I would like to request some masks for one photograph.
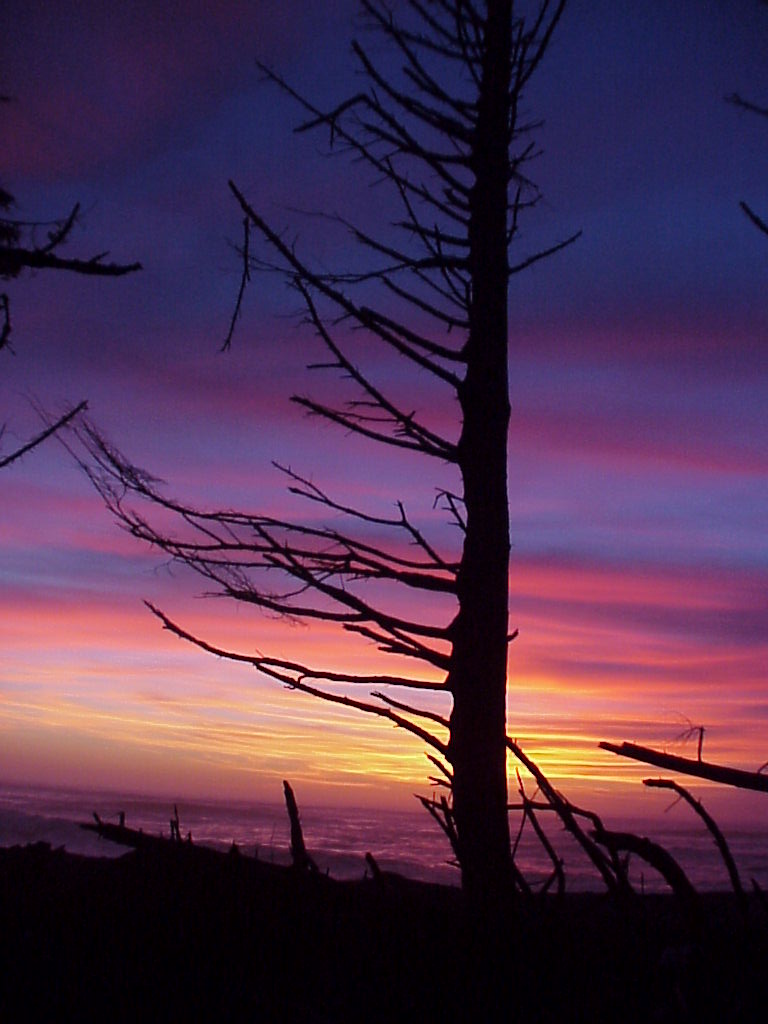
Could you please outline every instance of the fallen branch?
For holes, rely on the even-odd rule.
[[[632,743],[625,742],[620,745],[604,741],[599,743],[600,748],[622,756],[653,765],[664,769],[702,778],[743,789],[768,792],[768,776],[699,760],[666,753]]]
[[[175,849],[178,845],[174,838],[173,831],[170,838],[152,834],[125,826],[125,814],[121,812],[119,824],[114,824],[103,820],[98,814],[93,812],[94,823],[81,823],[80,828],[84,830],[94,832],[101,838],[120,845],[139,850],[148,850],[152,852],[166,853],[170,849]],[[194,849],[196,853],[203,850],[205,854],[215,855],[217,851],[193,845],[190,833],[183,845],[185,849]]]
[[[673,780],[661,779],[644,779],[643,783],[646,787],[672,790],[685,800],[700,817],[711,834],[720,853],[729,875],[732,887],[739,899],[742,909],[745,909],[745,894],[736,865],[727,842],[718,825],[696,798],[682,786]]]
[[[670,853],[660,845],[644,837],[640,837],[631,833],[608,831],[604,829],[592,832],[595,840],[616,855],[622,851],[635,854],[656,870],[664,879],[676,895],[691,908],[697,905],[697,893],[684,871]]]

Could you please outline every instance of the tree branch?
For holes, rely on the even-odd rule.
[[[693,797],[691,793],[675,781],[663,779],[644,779],[643,783],[646,787],[671,790],[688,803],[702,820],[712,836],[723,860],[731,882],[732,887],[744,910],[745,904],[745,894],[736,865],[727,842],[716,822],[706,810],[701,802]]]
[[[446,745],[426,730],[395,713],[391,709],[339,694],[331,693],[306,683],[302,678],[294,678],[288,675],[270,659],[261,659],[255,660],[248,658],[251,664],[264,674],[282,683],[288,687],[330,702],[378,716],[411,733],[438,751],[442,756],[446,756]],[[244,660],[242,657],[210,644],[179,628],[166,616],[152,605],[147,603],[147,607],[163,622],[164,627],[179,637],[208,652],[230,660]]]
[[[664,769],[702,778],[743,789],[768,792],[768,776],[755,772],[751,772],[669,754],[632,743],[625,742],[620,745],[604,741],[599,743],[600,748],[624,757],[654,765]]]
[[[457,389],[460,382],[459,378],[419,352],[391,332],[387,331],[371,317],[366,315],[364,307],[358,306],[343,293],[329,284],[326,279],[312,272],[253,209],[234,183],[230,180],[229,187],[243,210],[265,239],[279,254],[285,261],[288,267],[300,280],[313,287],[362,326],[368,328],[380,338],[401,354]]]
[[[142,269],[142,264],[138,262],[129,265],[102,262],[107,253],[99,254],[87,260],[61,257],[45,249],[30,249],[0,246],[0,277],[15,277],[23,268],[36,269],[52,269],[72,271],[84,275],[107,276],[121,276]]]
[[[87,409],[87,401],[82,401],[71,409],[15,451],[6,456],[0,458],[0,469],[8,466],[22,457],[70,422]]]

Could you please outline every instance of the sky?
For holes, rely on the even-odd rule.
[[[512,280],[510,290],[511,420],[509,480],[512,543],[510,621],[521,632],[510,653],[508,729],[568,796],[591,807],[659,815],[668,801],[639,785],[645,770],[597,749],[599,740],[630,740],[693,756],[689,726],[706,726],[704,757],[755,770],[768,758],[768,402],[768,242],[745,219],[738,201],[768,214],[768,122],[724,102],[730,92],[768,104],[768,10],[753,0],[683,0],[679,3],[572,0],[525,102],[525,116],[545,122],[535,137],[542,151],[530,170],[544,197],[524,220],[513,258],[581,231],[578,243]],[[296,320],[296,301],[272,276],[253,280],[230,352],[220,352],[239,284],[240,217],[226,184],[231,177],[259,210],[322,265],[356,258],[353,245],[310,211],[339,212],[370,225],[388,207],[359,166],[326,152],[326,138],[292,133],[300,112],[260,78],[255,60],[267,61],[321,105],[359,89],[348,42],[358,34],[388,68],[381,43],[355,24],[352,2],[100,3],[6,1],[0,13],[0,91],[15,98],[3,107],[2,181],[27,219],[56,218],[80,201],[83,213],[66,253],[143,262],[142,272],[117,281],[43,272],[11,283],[14,354],[0,353],[4,452],[40,427],[36,406],[54,414],[83,398],[100,429],[138,464],[166,481],[168,493],[197,504],[303,515],[271,460],[290,465],[336,495],[385,516],[401,498],[418,520],[453,541],[431,506],[447,476],[413,458],[375,450],[306,418],[288,400],[294,392],[327,395],[336,384],[305,368],[319,354],[316,341]],[[411,806],[413,793],[430,791],[421,743],[391,727],[282,689],[249,669],[214,659],[164,632],[142,603],[145,598],[212,642],[358,670],[397,670],[393,661],[321,624],[302,628],[202,595],[203,584],[122,533],[62,446],[51,442],[2,472],[0,498],[0,782],[106,787],[172,795],[279,799],[282,777],[309,803]],[[456,413],[417,378],[363,345],[359,361],[450,429]],[[723,814],[756,815],[755,798],[694,786]]]

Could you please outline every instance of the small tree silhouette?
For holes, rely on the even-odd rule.
[[[272,69],[261,67],[267,78],[295,99],[307,116],[299,130],[321,129],[393,188],[403,213],[393,226],[377,235],[343,220],[362,250],[359,268],[334,273],[316,269],[263,217],[234,183],[229,185],[244,217],[243,278],[225,348],[229,346],[246,285],[254,268],[279,273],[301,298],[307,320],[327,352],[326,367],[349,379],[358,391],[352,403],[337,406],[303,396],[293,397],[302,408],[359,436],[456,468],[462,489],[439,491],[438,502],[460,533],[464,545],[454,557],[440,551],[398,501],[394,516],[375,516],[336,500],[309,479],[283,466],[290,490],[348,525],[315,526],[251,513],[195,509],[167,497],[152,477],[134,466],[90,425],[81,435],[90,451],[88,471],[114,514],[132,533],[194,569],[222,595],[301,620],[331,622],[404,659],[401,674],[365,677],[342,669],[330,671],[287,659],[223,650],[188,632],[151,605],[168,630],[210,652],[249,664],[291,688],[389,720],[426,743],[449,795],[428,805],[451,840],[466,889],[484,898],[510,886],[512,875],[507,798],[506,694],[508,645],[515,635],[508,626],[509,523],[507,486],[508,390],[508,286],[510,277],[572,242],[577,235],[513,262],[508,256],[522,215],[536,205],[540,194],[524,172],[535,152],[531,124],[520,118],[520,99],[542,60],[565,4],[543,0],[530,22],[514,13],[510,0],[408,0],[398,20],[380,0],[362,0],[363,13],[402,58],[402,79],[382,73],[359,42],[352,47],[369,87],[326,112],[297,93]],[[386,349],[448,390],[459,406],[455,437],[445,435],[377,385],[348,350],[363,338]],[[456,609],[448,622],[407,617],[401,601],[387,607],[377,587],[384,582],[418,594],[449,595]],[[392,695],[398,690],[438,692],[451,700],[450,717]],[[143,499],[178,518],[175,533],[147,518],[133,499]],[[371,285],[378,285],[385,300],[378,307],[370,304]],[[371,528],[394,539],[389,545],[371,542]],[[420,679],[409,674],[414,661],[429,669]],[[373,691],[363,699],[349,694],[355,685]],[[276,577],[288,580],[283,590],[275,589]]]

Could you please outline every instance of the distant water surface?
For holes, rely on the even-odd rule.
[[[376,809],[318,808],[309,806],[300,808],[306,844],[321,869],[338,878],[362,878],[365,872],[365,853],[372,852],[381,868],[418,879],[458,885],[458,871],[449,864],[450,848],[434,822],[422,811],[402,812]],[[155,835],[168,835],[174,805],[171,799],[101,792],[0,785],[0,847],[42,841],[88,856],[119,856],[126,850],[79,828],[79,823],[91,821],[94,810],[106,821],[117,823],[119,811],[125,812],[127,825]],[[285,807],[279,804],[238,801],[178,801],[182,834],[191,832],[194,842],[225,850],[235,842],[243,853],[278,863],[289,863],[289,825]],[[666,816],[655,821],[609,821],[609,827],[634,831],[661,843],[677,858],[696,887],[704,892],[730,889],[724,866],[708,832],[692,815],[687,825],[681,817],[673,821]],[[768,890],[768,829],[739,828],[723,829],[746,887],[751,889],[751,878]],[[568,891],[601,891],[600,878],[572,839],[556,826],[549,834],[565,864]],[[523,834],[516,861],[531,884],[544,881],[552,871],[550,862],[533,834]],[[663,891],[666,885],[642,862],[633,862],[633,880],[647,891]]]

